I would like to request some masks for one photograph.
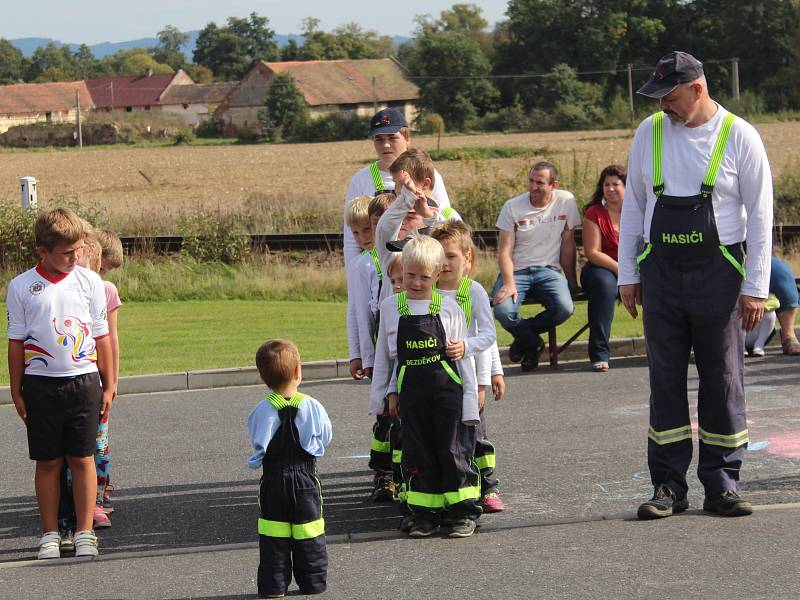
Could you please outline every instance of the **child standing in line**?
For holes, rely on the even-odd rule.
[[[84,247],[85,230],[79,218],[72,210],[58,208],[42,212],[34,226],[36,243],[41,260],[35,267],[14,278],[8,285],[8,358],[11,394],[16,410],[26,425],[30,458],[36,462],[35,482],[43,535],[39,542],[38,559],[60,558],[60,536],[57,530],[61,472],[65,458],[73,474],[73,489],[77,520],[74,541],[76,556],[98,556],[97,540],[92,529],[95,489],[94,448],[99,416],[110,411],[114,390],[100,385],[113,380],[103,286],[98,274],[78,266]]]
[[[297,391],[302,378],[299,350],[292,341],[276,339],[265,342],[256,353],[256,364],[261,378],[272,392],[250,412],[248,426],[254,453],[248,458],[248,466],[254,469],[263,468],[259,496],[260,517],[258,523],[260,555],[257,582],[259,596],[263,598],[278,598],[286,595],[293,574],[302,594],[318,594],[326,590],[328,558],[325,539],[321,489],[316,474],[316,458],[322,456],[332,437],[331,423],[323,406],[315,399]]]
[[[348,284],[348,299],[346,325],[349,351],[349,370],[353,379],[360,380],[365,377],[363,363],[365,343],[370,342],[369,323],[359,322],[356,305],[359,298],[366,292],[355,285],[359,263],[362,257],[369,254],[373,247],[373,237],[368,212],[368,206],[373,197],[369,196],[357,196],[349,202],[346,217],[347,224],[360,249],[360,256],[346,267]]]
[[[476,435],[475,458],[481,477],[481,504],[484,512],[500,512],[505,508],[498,489],[498,482],[494,473],[496,462],[494,446],[486,436],[485,399],[488,388],[493,391],[495,401],[501,400],[505,390],[504,376],[496,341],[496,330],[489,298],[484,288],[468,276],[475,265],[475,251],[470,228],[463,221],[449,220],[433,228],[430,235],[442,244],[445,254],[445,264],[437,284],[437,289],[444,295],[454,298],[465,314],[469,337],[448,346],[447,356],[456,360],[463,355],[475,356],[479,394],[480,422]]]
[[[403,431],[402,467],[407,479],[406,502],[414,520],[409,535],[413,537],[426,537],[435,532],[443,521],[451,526],[450,537],[467,537],[473,534],[480,514],[478,476],[473,457],[476,427],[479,421],[477,390],[473,361],[466,356],[455,362],[444,355],[449,340],[463,340],[466,336],[465,318],[457,304],[433,288],[444,263],[444,253],[440,243],[427,236],[411,238],[403,249],[403,280],[406,291],[387,298],[382,304],[371,393],[370,414],[381,414],[392,379],[391,364],[396,363],[396,390],[389,393],[389,414],[401,420]]]
[[[350,300],[354,303],[355,320],[359,334],[359,354],[361,358],[359,365],[363,367],[363,376],[371,378],[374,361],[374,344],[377,336],[378,320],[378,304],[384,277],[376,249],[370,245],[355,262],[350,262],[353,271]],[[394,499],[395,490],[392,474],[392,452],[390,440],[393,423],[387,412],[376,416],[371,438],[369,467],[374,471],[373,490],[370,498],[376,502],[386,502]],[[380,216],[394,199],[393,194],[382,194],[368,200],[365,218],[370,228],[369,236],[370,242],[374,239],[374,228]],[[363,219],[359,205],[358,220],[354,214],[356,199],[350,204],[353,209],[349,218],[353,222]]]
[[[116,397],[118,388],[120,356],[118,328],[118,310],[122,304],[117,288],[113,283],[105,279],[107,273],[121,266],[125,260],[121,240],[111,230],[95,230],[95,236],[101,249],[99,265],[97,264],[97,271],[103,279],[106,301],[107,315],[113,362],[114,384],[114,396]],[[109,516],[114,510],[109,494],[110,478],[110,456],[108,415],[104,415],[100,421],[96,438],[95,461],[97,476],[97,493],[95,513],[95,528],[100,523],[110,522]]]

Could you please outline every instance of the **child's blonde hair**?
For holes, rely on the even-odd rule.
[[[386,269],[386,274],[391,277],[393,270],[398,268],[402,270],[403,263],[402,262],[402,253],[396,252],[391,255],[387,264]]]
[[[101,260],[103,248],[97,234],[98,230],[96,230],[92,224],[83,218],[79,218],[84,228],[84,240],[90,247],[92,253],[89,258],[88,266],[92,271],[99,272],[101,264]]]
[[[430,236],[443,244],[446,242],[455,242],[458,246],[464,256],[469,258],[469,269],[462,275],[472,276],[477,270],[477,249],[472,238],[472,230],[467,224],[460,220],[454,219],[449,219],[434,227],[430,232]]]
[[[368,215],[370,219],[375,216],[380,217],[396,199],[394,193],[389,192],[387,193],[381,193],[370,200],[368,207]]]
[[[442,270],[445,260],[445,256],[444,251],[440,242],[428,236],[419,235],[421,236],[412,237],[405,245],[402,252],[402,260],[405,269],[413,265],[421,267],[432,274],[438,275]]]
[[[101,258],[105,261],[109,270],[118,268],[123,264],[124,258],[124,253],[122,244],[120,238],[114,233],[107,229],[99,229],[94,232],[102,248]]]
[[[420,183],[426,178],[430,180],[432,186],[434,179],[434,167],[433,162],[429,155],[421,149],[415,148],[410,148],[397,157],[390,167],[390,172],[393,176],[401,171],[406,171],[409,175],[415,184]]]
[[[371,196],[362,195],[354,197],[349,203],[345,217],[346,224],[350,227],[360,227],[369,223],[369,217],[368,208],[372,200]]]
[[[295,370],[300,362],[300,356],[298,348],[292,341],[283,339],[272,339],[263,343],[256,353],[256,365],[263,382],[273,390],[291,383],[294,379]]]
[[[86,236],[85,229],[79,216],[72,210],[60,207],[45,211],[38,216],[34,225],[35,244],[44,248],[50,252],[59,244],[72,244],[81,240]]]

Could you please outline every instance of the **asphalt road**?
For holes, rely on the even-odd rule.
[[[325,403],[334,425],[334,440],[319,465],[323,486],[330,558],[329,591],[321,597],[334,599],[595,598],[800,598],[800,370],[797,360],[775,354],[748,361],[746,376],[751,444],[742,475],[742,491],[759,507],[751,518],[727,519],[702,514],[702,489],[693,475],[690,480],[690,512],[658,522],[637,522],[635,508],[653,492],[646,469],[647,372],[642,359],[622,359],[606,374],[588,373],[586,363],[521,375],[516,367],[508,369],[508,398],[488,406],[489,430],[498,452],[498,472],[508,511],[483,517],[477,535],[465,540],[403,538],[396,530],[399,519],[394,506],[369,503],[370,479],[367,458],[371,420],[367,414],[368,384],[353,382],[313,383],[302,388]],[[0,598],[204,598],[256,598],[254,578],[258,559],[255,500],[259,473],[247,468],[246,414],[263,395],[261,387],[129,396],[118,399],[111,416],[112,478],[117,486],[112,528],[100,532],[101,560],[62,559],[44,564],[33,561],[39,529],[24,431],[11,406],[0,406]],[[690,397],[696,397],[696,376],[691,368]]]

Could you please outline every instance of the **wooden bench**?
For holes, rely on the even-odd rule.
[[[565,350],[580,336],[590,327],[588,320],[582,327],[566,341],[559,346],[557,339],[556,327],[550,328],[547,333],[548,340],[547,345],[550,367],[553,369],[559,369],[558,359],[559,355]],[[589,300],[586,291],[580,290],[571,294],[573,303],[580,302]],[[522,305],[535,304],[540,303],[531,298],[526,298]]]

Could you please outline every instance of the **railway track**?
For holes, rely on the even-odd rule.
[[[254,250],[272,252],[339,252],[343,249],[342,232],[322,232],[320,233],[271,234],[254,234],[250,236]],[[126,236],[121,238],[126,254],[140,253],[175,254],[180,252],[183,241],[182,236],[146,236],[142,237]],[[773,237],[779,245],[790,244],[800,242],[800,225],[791,224],[787,225],[778,225],[774,226]],[[497,247],[498,231],[491,229],[473,230],[473,238],[480,249],[493,249]],[[582,243],[581,231],[579,227],[574,234],[578,245]]]

